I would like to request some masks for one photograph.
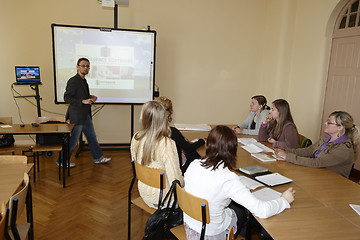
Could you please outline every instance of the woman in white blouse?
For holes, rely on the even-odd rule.
[[[269,106],[267,106],[267,102],[266,98],[262,95],[256,95],[251,98],[250,108],[250,112],[246,120],[237,126],[233,128],[236,134],[258,135],[259,129],[265,117],[265,116],[269,114]]]
[[[294,201],[295,190],[290,188],[283,193],[279,198],[269,201],[258,200],[241,182],[238,175],[230,170],[235,168],[236,162],[237,142],[237,138],[233,130],[225,126],[217,126],[210,131],[206,144],[206,155],[204,158],[195,160],[191,163],[184,175],[185,185],[185,190],[190,193],[196,196],[207,200],[209,204],[210,218],[210,223],[206,225],[205,239],[211,240],[226,239],[226,230],[233,226],[235,231],[243,225],[237,221],[238,217],[233,209],[228,207],[232,200],[246,208],[256,216],[262,218],[266,218],[279,213],[285,209],[290,207],[290,203]],[[187,239],[199,239],[201,230],[202,223],[192,218],[184,213],[184,223],[187,236]]]

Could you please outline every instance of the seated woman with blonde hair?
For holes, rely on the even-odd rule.
[[[180,131],[177,128],[170,126],[171,132],[171,137],[175,142],[178,154],[180,167],[183,174],[184,174],[190,163],[195,159],[200,158],[200,156],[197,152],[196,150],[200,147],[205,144],[205,139],[200,138],[191,143],[187,141]],[[172,118],[173,108],[172,101],[168,98],[164,96],[160,96],[157,100],[158,101],[163,105],[167,113],[169,124],[172,120]]]
[[[352,116],[346,112],[340,111],[336,111],[331,113],[328,119],[325,123],[325,134],[314,144],[306,148],[292,149],[288,149],[285,151],[280,149],[276,149],[275,154],[279,157],[283,158],[287,161],[299,165],[317,168],[327,168],[345,177],[349,177],[350,172],[354,161],[354,152],[356,151],[356,147],[359,143],[360,139],[359,127],[355,126]]]
[[[278,99],[274,101],[273,100],[270,112],[264,119],[262,124],[260,128],[258,137],[260,141],[267,141],[273,144],[273,147],[284,149],[293,148],[299,148],[299,138],[297,129],[295,125],[291,114],[289,105],[287,101],[283,99]]]
[[[165,170],[165,188],[164,193],[168,192],[172,182],[177,179],[183,186],[183,177],[180,168],[175,142],[170,138],[171,132],[167,119],[167,115],[163,106],[158,101],[149,101],[143,105],[140,117],[140,121],[142,126],[141,130],[134,134],[131,143],[131,156],[133,160],[141,164],[152,168]],[[138,184],[138,189],[141,197],[150,207],[157,208],[159,196],[159,189],[151,187],[139,181]]]
[[[250,112],[246,120],[237,126],[233,128],[236,134],[258,135],[260,126],[261,126],[263,119],[264,121],[265,116],[269,114],[269,106],[267,106],[267,101],[264,95],[256,95],[251,98],[250,108]]]

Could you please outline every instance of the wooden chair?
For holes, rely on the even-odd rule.
[[[198,198],[198,197],[186,192],[177,182],[176,187],[176,193],[177,199],[179,206],[182,210],[185,213],[194,219],[198,221],[202,222],[202,228],[201,235],[200,239],[203,240],[205,236],[206,224],[210,223],[209,209],[209,205],[206,199]],[[175,227],[170,230],[179,240],[186,239],[186,233],[183,225],[178,225],[180,226]]]
[[[33,240],[33,224],[32,201],[31,190],[28,173],[24,173],[24,179],[22,188],[10,198],[9,202],[9,206],[10,212],[9,217],[10,221],[9,222],[11,231],[9,231],[9,236],[10,234],[11,239],[20,240],[30,239]],[[26,212],[27,222],[23,223],[18,223],[18,219],[22,214],[25,207],[26,207]]]
[[[6,207],[4,203],[2,203],[1,206],[0,227],[0,240],[1,240],[7,239],[8,234],[7,233],[8,219],[9,211]]]
[[[299,138],[300,147],[303,148],[305,148],[311,145],[312,145],[312,141],[304,136],[300,134],[298,134]]]
[[[131,192],[136,179],[136,178],[143,183],[149,186],[160,189],[159,200],[158,205],[160,205],[165,187],[164,176],[165,172],[164,170],[151,168],[144,166],[132,160],[133,178],[129,188],[128,199],[128,239],[130,240],[131,234],[131,203],[137,206],[148,213],[152,214],[157,210],[150,207],[143,201],[141,197],[135,199],[131,199]]]
[[[63,148],[62,144],[50,145],[41,145],[37,142],[36,146],[35,146],[30,150],[33,152],[34,164],[34,183],[36,180],[36,167],[38,172],[40,171],[39,160],[40,153],[47,152],[60,152]],[[65,118],[66,117],[63,116],[59,117],[36,117],[35,122],[39,124],[43,124],[49,122],[58,122],[65,123]]]
[[[0,150],[0,154],[6,153],[10,153],[15,154],[16,148],[16,146],[14,145],[7,147],[1,147]],[[13,124],[12,117],[0,117],[0,123],[2,123],[6,125],[11,125]]]
[[[230,228],[227,235],[227,240],[234,240],[234,232],[233,227],[230,227]]]

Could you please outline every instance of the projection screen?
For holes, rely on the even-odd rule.
[[[63,97],[65,90],[67,81],[76,74],[76,63],[79,58],[84,57],[90,59],[90,68],[89,73],[86,77],[90,90],[90,94],[95,95],[99,98],[96,103],[105,104],[141,104],[153,99],[154,94],[155,76],[155,53],[156,31],[139,30],[117,29],[94,27],[63,25],[52,24],[53,53],[55,96],[55,103],[64,103]]]

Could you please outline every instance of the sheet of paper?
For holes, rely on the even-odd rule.
[[[259,142],[253,144],[255,145],[263,150],[262,152],[269,152],[274,153],[274,150],[270,148]]]
[[[248,189],[253,190],[259,187],[265,186],[264,185],[252,179],[245,176],[239,176],[240,180]]]
[[[249,145],[240,146],[248,152],[251,153],[259,153],[263,151],[261,148],[253,144],[249,144]]]
[[[271,155],[275,158],[275,159],[283,161],[284,160],[286,160],[284,158],[280,157],[278,157],[274,154]]]
[[[253,153],[250,155],[258,159],[259,160],[264,161],[262,162],[267,162],[276,161],[276,159],[271,156],[270,156],[265,153]]]
[[[175,127],[180,130],[195,131],[210,131],[211,129],[211,127],[207,124],[184,124],[174,123]]]
[[[349,204],[350,207],[359,215],[360,215],[360,205],[353,204]]]
[[[269,186],[275,186],[287,183],[292,182],[292,179],[286,177],[281,175],[282,174],[276,173],[271,173],[273,174],[269,174],[255,177],[256,180],[260,181],[265,184]]]
[[[280,197],[281,195],[281,193],[269,188],[264,188],[262,189],[261,189],[252,193],[255,197],[261,200],[267,201],[276,199]]]
[[[2,128],[11,128],[13,126],[9,125],[1,125]]]
[[[246,145],[240,146],[244,149],[250,153],[255,153],[266,152],[270,152],[274,153],[274,150],[268,147],[261,143],[257,142],[253,143],[250,143]]]
[[[238,138],[238,140],[237,138],[238,142],[244,145],[248,145],[252,143],[256,143],[257,141],[256,139],[252,138]]]
[[[115,0],[102,0],[102,6],[105,7],[114,7],[115,5]]]

